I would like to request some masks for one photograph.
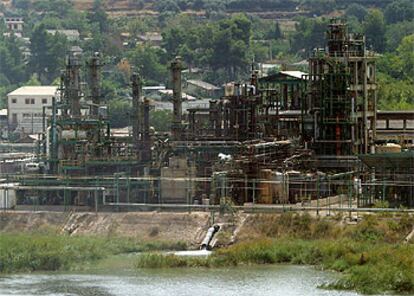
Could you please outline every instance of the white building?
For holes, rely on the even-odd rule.
[[[6,26],[9,31],[17,32],[21,32],[23,31],[24,21],[22,17],[8,17],[4,19]]]
[[[56,86],[23,86],[11,92],[7,95],[8,101],[8,122],[10,131],[15,130],[23,131],[23,132],[31,134],[41,132],[43,127],[43,107],[47,106],[51,106],[53,97],[57,97],[58,87]],[[51,115],[51,108],[45,108],[46,115]]]

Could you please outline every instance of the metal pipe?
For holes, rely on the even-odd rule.
[[[215,234],[219,231],[220,227],[219,225],[215,225],[211,227],[210,227],[207,232],[205,237],[200,246],[200,250],[210,250],[211,248],[210,244]]]
[[[312,211],[323,211],[325,208],[307,206],[283,205],[260,205],[256,204],[253,206],[232,206],[232,209],[249,213],[268,213],[275,212],[277,213],[289,211],[293,212]],[[190,205],[182,204],[156,204],[134,203],[116,203],[110,202],[108,203],[104,201],[103,205],[110,206],[132,206],[141,207],[149,209],[170,209],[188,211],[189,208],[199,210],[210,210],[220,211],[221,207],[220,205],[200,205],[188,204]],[[414,213],[414,209],[388,208],[367,208],[345,207],[330,207],[330,211],[347,212],[355,212],[378,213],[386,212],[393,213]]]

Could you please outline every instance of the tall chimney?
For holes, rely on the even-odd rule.
[[[171,62],[171,74],[172,78],[173,96],[173,114],[172,133],[172,137],[174,140],[178,140],[181,138],[182,128],[182,96],[181,81],[182,83],[181,74],[182,66],[181,57],[177,56],[174,61]]]
[[[91,115],[98,116],[99,111],[100,99],[101,94],[100,93],[100,88],[99,84],[100,80],[100,72],[99,70],[101,66],[99,52],[95,52],[89,63],[90,79],[90,86],[92,103],[93,103],[91,111]]]
[[[142,84],[140,76],[136,73],[133,73],[131,77],[132,87],[132,117],[131,115],[133,134],[133,143],[135,151],[138,157],[140,156],[139,148],[142,135],[142,125],[141,106]]]
[[[76,54],[73,51],[69,56],[67,61],[65,85],[65,90],[70,106],[70,112],[72,116],[80,116],[81,112],[80,111],[80,97],[81,93],[80,84],[80,64]]]

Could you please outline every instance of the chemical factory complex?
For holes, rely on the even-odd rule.
[[[115,133],[107,118],[108,109],[101,102],[100,83],[101,61],[98,53],[90,59],[83,74],[87,79],[90,96],[83,97],[80,58],[74,53],[70,54],[56,95],[46,98],[45,105],[39,111],[41,120],[35,123],[38,133],[35,158],[24,159],[24,153],[5,153],[1,162],[2,178],[0,185],[0,208],[23,208],[98,211],[130,211],[158,207],[172,209],[183,207],[190,209],[233,208],[311,208],[320,207],[369,209],[378,201],[387,201],[391,207],[414,208],[414,111],[377,111],[377,91],[375,54],[366,49],[364,35],[349,33],[346,24],[333,19],[327,31],[326,44],[314,50],[309,59],[308,73],[287,70],[263,77],[254,68],[248,81],[241,83],[230,83],[224,86],[224,95],[218,99],[209,100],[206,106],[183,108],[182,73],[184,66],[178,56],[170,65],[172,91],[173,113],[170,133],[159,133],[150,126],[151,101],[142,94],[142,78],[138,73],[131,76],[132,98],[131,131],[127,133]],[[19,120],[16,116],[8,126]],[[20,144],[8,144],[16,148]]]

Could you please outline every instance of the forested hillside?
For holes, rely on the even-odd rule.
[[[165,0],[156,1],[136,0],[103,1],[28,0],[2,1],[0,8],[2,17],[22,17],[24,21],[23,31],[18,34],[11,34],[5,23],[0,21],[0,99],[5,108],[5,95],[16,87],[26,84],[45,84],[57,83],[60,71],[64,65],[65,56],[70,47],[79,45],[85,58],[97,51],[102,52],[105,62],[103,82],[103,94],[112,110],[120,112],[129,105],[129,76],[133,70],[141,72],[147,85],[168,83],[168,63],[176,55],[181,55],[188,69],[198,69],[201,79],[219,85],[227,81],[246,79],[253,64],[264,63],[279,65],[290,65],[302,61],[308,57],[314,47],[323,46],[326,26],[331,17],[347,18],[351,31],[366,34],[367,48],[378,53],[379,104],[381,109],[412,109],[414,105],[414,7],[411,0],[357,0],[353,1],[337,0]],[[60,30],[74,30],[79,32],[79,38],[71,39]],[[46,30],[59,30],[55,35]],[[115,124],[123,125],[122,121]]]

